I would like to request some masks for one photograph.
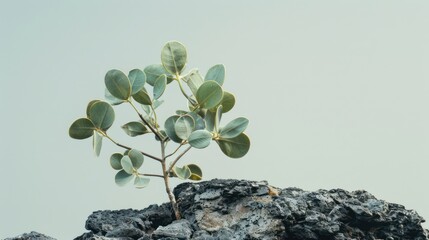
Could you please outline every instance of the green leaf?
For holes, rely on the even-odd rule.
[[[167,84],[171,82],[173,80],[172,76],[169,76],[168,72],[167,72],[162,64],[152,64],[154,65],[150,65],[145,68],[144,71],[146,75],[146,82],[152,86],[154,86],[156,79],[162,75],[167,75]]]
[[[186,165],[181,168],[180,168],[176,166],[173,167],[173,171],[175,175],[179,178],[183,180],[188,179],[191,175],[191,171],[188,166],[187,167]]]
[[[213,137],[211,133],[206,130],[197,130],[193,132],[192,132],[188,139],[189,144],[193,147],[195,148],[202,149],[208,147]]]
[[[181,73],[185,66],[187,62],[187,54],[186,49],[183,44],[180,43],[175,41],[171,41],[171,42],[166,43],[163,48],[161,54],[161,61],[165,69],[169,72],[174,75],[178,75]]]
[[[192,69],[187,75],[182,78],[185,83],[187,83],[188,87],[189,87],[193,95],[196,95],[197,91],[199,88],[204,82],[204,81],[197,69]]]
[[[203,108],[209,109],[214,107],[218,105],[221,101],[223,97],[223,91],[221,86],[216,82],[212,80],[208,81],[205,81],[199,88],[196,94],[196,98],[199,105]]]
[[[149,178],[145,178],[137,176],[135,179],[134,184],[135,187],[140,189],[141,188],[147,187],[149,185],[150,181],[150,179]]]
[[[217,64],[209,69],[205,77],[205,80],[213,80],[217,82],[218,84],[222,86],[225,78],[225,66],[222,64]]]
[[[191,173],[191,176],[188,178],[191,180],[198,181],[202,180],[202,171],[199,166],[198,166],[194,164],[190,164],[186,166],[190,169]]]
[[[219,133],[221,138],[233,138],[239,135],[240,134],[247,128],[249,121],[248,119],[243,117],[239,117],[230,122],[224,127],[220,129]]]
[[[90,120],[94,123],[95,127],[96,127],[104,131],[105,131],[111,127],[113,123],[115,118],[115,114],[113,109],[111,105],[106,102],[100,101],[99,101],[91,105],[88,116]]]
[[[130,82],[131,88],[131,95],[135,94],[143,88],[146,81],[146,76],[144,72],[139,69],[134,69],[130,71],[128,77]]]
[[[221,119],[222,115],[222,111],[223,107],[221,105],[217,107],[215,116],[214,127],[215,132],[218,132],[219,130],[219,126]]]
[[[91,120],[86,118],[81,118],[79,119],[78,119],[72,123],[69,129],[69,135],[71,138],[78,139],[85,139],[90,137],[94,134],[95,127]]]
[[[144,110],[147,115],[150,115],[152,110],[151,109],[150,105],[144,105],[140,104],[141,108]]]
[[[158,99],[164,92],[166,88],[167,80],[166,75],[161,75],[160,78],[159,76],[155,82],[153,90],[153,95],[154,99]]]
[[[107,87],[105,90],[105,99],[108,100],[106,101],[112,105],[118,105],[126,101],[124,100],[122,100],[115,97],[107,90]]]
[[[195,130],[198,130],[205,129],[206,125],[205,127],[205,122],[203,118],[201,116],[194,112],[188,112],[190,113],[185,113],[189,115],[193,118],[193,119],[195,123]]]
[[[121,160],[123,156],[121,153],[115,153],[111,155],[110,160],[110,164],[112,168],[116,170],[120,170],[122,169]]]
[[[89,111],[93,104],[100,101],[101,100],[93,100],[89,102],[87,106],[86,110],[87,118],[89,115]]]
[[[178,118],[175,124],[175,131],[177,136],[182,139],[187,139],[194,129],[195,125],[195,123],[192,117],[188,115],[185,115]]]
[[[125,170],[120,170],[115,176],[115,183],[119,186],[123,186],[130,182],[133,178],[133,176],[132,174],[128,174]]]
[[[135,149],[131,149],[128,154],[129,157],[131,161],[133,166],[135,169],[139,169],[142,165],[144,161],[144,157],[142,153],[139,151]]]
[[[156,109],[165,102],[163,101],[165,100],[161,100],[157,99],[159,100],[154,100],[153,103],[153,108]]]
[[[176,110],[176,114],[180,115],[184,115],[188,113],[187,111],[181,110]]]
[[[98,157],[100,154],[102,146],[102,140],[103,138],[98,132],[94,131],[93,140],[93,149],[96,156]]]
[[[132,137],[145,134],[151,132],[140,122],[134,121],[126,124],[121,127],[125,132],[128,135]]]
[[[205,120],[206,128],[208,131],[213,132],[214,130],[215,122],[216,112],[212,111],[207,111],[204,119]]]
[[[139,103],[145,105],[151,105],[152,103],[152,101],[149,96],[147,92],[143,89],[136,93],[137,94],[132,95],[133,99]]]
[[[220,106],[221,104],[223,108],[222,111],[224,113],[228,112],[234,107],[235,103],[235,99],[234,95],[228,92],[224,91],[224,95],[221,102],[220,101]]]
[[[105,83],[106,87],[111,94],[115,97],[122,100],[128,100],[131,95],[131,85],[129,80],[126,75],[122,72],[114,69],[107,72],[105,78]]]
[[[241,133],[241,134],[234,138],[229,139],[225,139],[221,138],[216,140],[220,148],[224,154],[232,158],[240,158],[247,154],[248,151],[250,147],[250,141],[248,137],[248,136],[243,133]]]
[[[129,156],[123,156],[121,160],[121,165],[124,171],[129,174],[133,174],[134,173],[134,169],[133,164]]]
[[[179,120],[179,116],[175,115],[170,117],[165,121],[165,122],[164,126],[166,134],[171,140],[177,143],[181,143],[182,141],[182,139],[177,136],[175,129],[175,124],[177,120],[178,118]]]

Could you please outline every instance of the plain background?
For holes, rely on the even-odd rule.
[[[265,180],[277,187],[297,187],[307,190],[342,188],[350,191],[364,189],[382,199],[403,205],[418,212],[425,218],[429,219],[429,194],[427,190],[429,159],[429,1],[372,0],[282,1],[99,1],[4,1],[0,3],[1,160],[0,175],[0,239],[35,230],[60,239],[71,239],[83,233],[85,220],[94,210],[133,208],[138,209],[168,201],[161,181],[154,178],[147,189],[137,190],[130,186],[119,188],[113,182],[114,173],[107,162],[110,154],[121,150],[106,140],[99,159],[92,153],[90,140],[79,141],[68,138],[68,128],[74,120],[85,115],[86,105],[91,99],[103,99],[105,73],[114,67],[125,72],[160,62],[160,51],[165,42],[176,39],[187,45],[189,57],[187,70],[197,67],[204,74],[213,64],[224,63],[227,69],[225,89],[235,94],[237,99],[236,109],[224,116],[223,124],[241,115],[251,119],[247,132],[253,141],[250,152],[243,159],[227,159],[214,144],[205,150],[193,150],[182,163],[198,163],[203,169],[205,179],[226,178]],[[116,106],[117,119],[110,134],[119,141],[158,155],[158,148],[151,137],[128,138],[118,126],[137,119],[130,106]],[[163,119],[186,104],[175,84],[170,84],[160,114]],[[158,164],[147,159],[144,166],[150,173],[159,171]],[[173,180],[173,186],[181,182]]]

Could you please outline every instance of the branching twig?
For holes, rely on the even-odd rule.
[[[109,136],[106,134],[104,134],[108,139],[118,146],[128,150],[131,150],[132,148],[125,145],[119,143],[115,141]],[[159,158],[144,152],[140,151],[143,155],[153,159],[159,162],[163,161]]]
[[[149,128],[160,140],[163,140],[164,139],[158,131],[145,119],[144,118],[144,117],[137,109],[134,104],[130,101],[128,101],[130,104],[134,109],[138,115],[139,117]]]
[[[190,146],[184,150],[172,163],[168,170],[168,174],[169,173],[173,170],[172,169],[174,166],[181,158],[184,155],[193,147],[191,146]]]
[[[173,152],[165,157],[165,159],[166,159],[171,156],[175,154],[184,144],[182,142]]]
[[[163,175],[155,174],[143,174],[139,173],[139,175],[144,176],[157,177],[164,178],[164,176]]]

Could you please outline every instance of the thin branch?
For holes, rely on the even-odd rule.
[[[172,170],[172,169],[174,166],[183,156],[184,155],[193,147],[191,146],[190,146],[184,150],[173,162],[170,167],[169,166],[168,172],[169,174]]]
[[[104,135],[111,141],[118,146],[128,150],[131,150],[132,148],[125,145],[119,143],[115,141],[109,136],[106,134]],[[142,151],[140,151],[143,155],[153,159],[159,162],[161,162],[163,161],[159,158],[149,154]]]
[[[174,150],[175,151],[165,157],[165,159],[166,159],[171,156],[175,154],[184,144],[182,143]]]
[[[144,117],[137,109],[131,101],[128,101],[130,104],[134,109],[138,115],[139,117],[149,128],[160,140],[163,140],[164,139],[158,131],[145,119],[144,118]]]
[[[164,178],[164,176],[163,175],[155,174],[143,174],[139,173],[139,175],[143,176],[156,177]]]

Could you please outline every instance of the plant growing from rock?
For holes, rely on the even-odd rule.
[[[185,74],[183,72],[187,63],[187,50],[181,43],[173,41],[165,44],[161,53],[161,64],[148,65],[144,70],[134,69],[129,72],[128,76],[119,70],[114,69],[107,72],[105,76],[105,93],[106,101],[94,100],[89,102],[86,109],[86,117],[78,119],[72,123],[69,129],[69,136],[75,139],[93,138],[93,147],[95,154],[99,157],[103,138],[107,138],[116,145],[125,149],[124,153],[113,153],[110,158],[110,165],[116,170],[115,181],[117,185],[122,186],[133,180],[135,188],[144,188],[150,183],[150,177],[158,177],[163,179],[176,218],[180,220],[180,215],[175,197],[172,192],[169,181],[170,177],[197,181],[202,179],[202,170],[197,164],[188,164],[181,167],[177,166],[179,160],[192,148],[202,149],[207,147],[213,140],[217,143],[223,153],[229,157],[234,158],[242,157],[248,152],[250,145],[250,140],[244,132],[249,122],[245,117],[236,118],[224,126],[220,125],[222,114],[230,111],[235,105],[235,96],[222,88],[225,76],[225,67],[221,64],[211,67],[203,78],[197,69],[193,69]],[[115,114],[113,107],[124,103],[128,104],[136,111],[139,120],[126,123],[122,127],[126,134],[132,137],[153,134],[160,145],[160,156],[155,156],[143,151],[131,148],[114,140],[107,132],[114,122]],[[178,110],[164,121],[162,126],[157,114],[157,109],[163,102],[161,98],[166,88],[171,82],[176,82],[185,99],[185,110]],[[149,158],[160,163],[162,169],[161,174],[148,173],[141,168],[145,157]],[[166,154],[166,146],[171,143],[176,143],[177,147],[170,153]],[[184,88],[185,83],[189,88],[190,94]],[[182,147],[186,148],[179,154]],[[142,111],[137,106],[141,105]]]

